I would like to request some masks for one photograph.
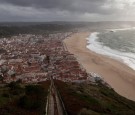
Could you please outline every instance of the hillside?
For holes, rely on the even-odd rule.
[[[97,85],[86,83],[66,83],[59,81],[55,81],[55,83],[62,97],[64,103],[67,110],[68,115],[134,115],[135,113],[135,102],[129,100],[121,96],[114,91],[114,90],[107,87],[103,85],[99,82]]]

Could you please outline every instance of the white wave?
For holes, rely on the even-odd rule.
[[[113,29],[105,29],[111,32],[121,31],[128,30],[134,30],[135,28],[135,27],[131,27],[127,28],[123,28]]]
[[[114,59],[118,59],[117,60],[122,62],[124,63],[134,70],[135,70],[135,54],[131,53],[125,53],[111,49],[109,47],[101,45],[103,44],[97,41],[98,37],[99,32],[98,34],[98,32],[93,32],[95,33],[91,33],[89,37],[87,38],[88,42],[87,40],[88,45],[86,47],[91,50],[97,53],[104,55],[106,55]]]

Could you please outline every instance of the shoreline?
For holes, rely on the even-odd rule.
[[[87,43],[91,43],[92,44],[88,44],[86,47],[90,50],[97,53],[98,54],[105,55],[113,59],[115,59],[121,62],[122,63],[123,63],[128,66],[135,71],[135,55],[133,53],[129,52],[124,52],[113,49],[112,49],[108,46],[103,45],[101,42],[100,42],[96,40],[100,38],[97,36],[101,33],[99,32],[93,32],[87,39]]]
[[[135,71],[123,63],[113,59],[107,56],[101,55],[94,52],[86,48],[87,44],[87,40],[86,39],[90,34],[90,32],[81,32],[73,34],[71,37],[70,37],[64,40],[65,45],[66,44],[68,51],[75,55],[75,56],[81,65],[82,64],[88,73],[90,72],[94,72],[102,76],[105,82],[106,82],[119,94],[131,100],[134,100],[135,102]]]

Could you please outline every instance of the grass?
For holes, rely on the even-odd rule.
[[[123,97],[119,95],[112,89],[110,89],[101,84],[95,85],[83,83],[77,84],[79,83],[65,83],[61,81],[54,81],[55,85],[60,93],[61,96],[68,114],[69,115],[135,115],[135,102],[134,102]],[[4,87],[0,87],[0,115],[38,115],[45,114],[45,111],[46,101],[48,93],[48,89],[50,85],[50,81],[46,81],[35,85],[31,84],[32,85],[27,85],[12,83]]]
[[[88,110],[85,108],[83,109],[79,112],[79,115],[100,115],[100,114],[91,110]]]
[[[66,109],[69,115],[99,115],[135,115],[135,102],[134,102],[123,97],[116,93],[113,89],[109,89],[109,88],[99,83],[98,85],[95,85],[83,83],[77,84],[79,83],[66,83],[59,81],[55,81],[57,88],[62,96]]]
[[[0,115],[38,115],[45,114],[45,111],[46,101],[48,93],[48,89],[50,85],[50,81],[46,81],[35,85],[32,84],[26,85],[15,82],[11,83],[4,87],[1,87],[0,90]]]
[[[0,98],[0,107],[2,107],[2,106],[7,104],[9,102],[9,98],[5,97],[1,95]]]

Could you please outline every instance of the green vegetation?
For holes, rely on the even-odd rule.
[[[98,115],[100,114],[91,110],[88,110],[85,108],[81,110],[79,114],[80,115]]]
[[[46,36],[50,34],[50,33],[61,32],[65,32],[72,31],[70,30],[77,28],[75,27],[80,27],[83,25],[75,25],[77,26],[70,24],[36,24],[35,22],[35,25],[18,26],[0,26],[0,37],[9,37],[14,35],[25,34],[31,34],[42,35],[46,35]]]
[[[44,97],[46,97],[47,92],[45,92],[42,86],[38,85],[28,85],[27,87],[26,85],[25,91],[25,95],[20,98],[19,103],[20,106],[25,109],[32,110],[36,110],[41,108],[42,106],[43,104],[45,108],[45,105],[44,100],[45,102]]]
[[[26,85],[22,84],[18,81],[19,82],[12,82],[9,84],[3,87],[0,87],[0,115],[40,115],[44,113],[45,113],[45,108],[47,99],[48,91],[48,90],[50,83],[49,81],[43,82],[36,85]]]
[[[135,102],[129,100],[117,94],[113,89],[109,89],[109,88],[99,83],[98,85],[94,85],[85,83],[79,83],[81,84],[75,83],[64,83],[60,81],[55,81],[55,83],[61,95],[66,108],[69,115],[135,115]]]

